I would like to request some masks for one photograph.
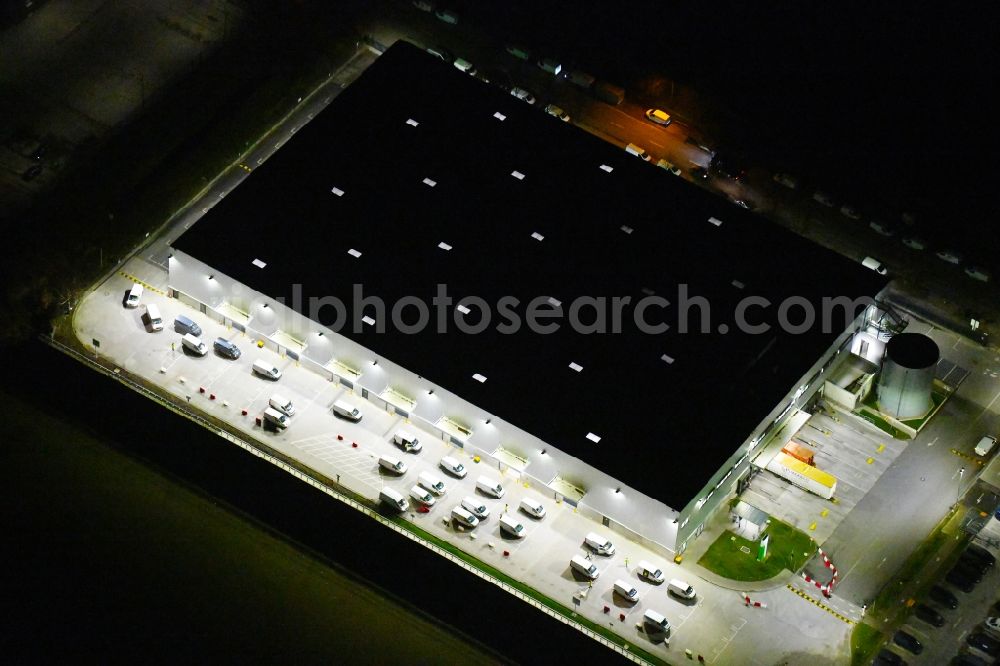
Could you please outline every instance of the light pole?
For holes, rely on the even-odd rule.
[[[961,497],[962,483],[964,476],[965,468],[961,467],[959,471],[958,491],[956,502],[960,501]]]

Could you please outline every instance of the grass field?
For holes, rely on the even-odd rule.
[[[770,536],[767,556],[761,563],[756,560],[758,544],[738,536],[728,530],[718,537],[698,562],[702,566],[711,571],[728,579],[742,581],[757,581],[770,579],[787,569],[792,572],[798,571],[818,548],[810,536],[775,518],[771,518],[767,531]]]

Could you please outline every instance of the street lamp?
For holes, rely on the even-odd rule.
[[[956,502],[960,501],[961,497],[962,483],[964,476],[965,468],[961,467],[959,471],[958,493],[957,495]]]

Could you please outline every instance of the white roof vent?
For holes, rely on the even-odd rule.
[[[487,377],[481,374],[477,373],[473,375],[473,379],[481,383],[485,383],[487,379]]]
[[[471,311],[468,307],[462,304],[458,304],[455,309],[464,315],[468,315]]]
[[[581,372],[583,368],[584,367],[574,362],[569,363],[569,368],[575,371],[576,372]]]
[[[673,364],[675,360],[674,358],[668,355],[665,354],[661,356],[661,360],[662,360],[668,364]]]
[[[547,302],[551,305],[555,307],[561,307],[562,303],[560,300],[553,297],[548,297]]]
[[[407,119],[406,124],[413,127],[417,127],[419,123],[415,120],[411,118]]]
[[[608,173],[610,173],[613,171],[613,167],[610,166],[605,164],[601,164],[599,168]]]
[[[545,237],[543,235],[537,232],[532,232],[531,237],[538,241],[542,241]]]
[[[627,225],[623,225],[619,228],[625,233],[628,234],[632,234],[634,230],[633,228]]]
[[[359,257],[363,254],[361,252],[353,248],[348,250],[348,254],[356,258],[361,258]]]
[[[333,187],[331,190],[332,193],[339,197],[342,197],[345,193],[345,191],[338,187]]]
[[[493,117],[501,121],[505,120],[506,116],[502,113],[498,111],[493,114]]]
[[[366,315],[362,318],[363,322],[368,325],[374,325],[375,323],[375,319],[370,316]]]
[[[262,269],[266,267],[267,263],[259,259],[255,258],[252,262],[253,265],[257,267]]]
[[[647,287],[643,287],[640,292],[647,296],[651,296],[655,295],[655,291]]]
[[[422,182],[430,187],[432,187],[436,186],[436,181],[433,180],[429,178],[424,178]]]
[[[523,180],[525,178],[525,174],[519,171],[515,170],[510,175],[519,180]]]
[[[713,216],[708,219],[709,222],[715,226],[721,226],[722,222],[723,221]]]
[[[742,282],[734,279],[731,284],[732,284],[732,286],[738,289],[744,289],[746,285]]]
[[[439,248],[443,250],[449,251],[453,248],[452,247],[451,245],[447,243],[442,241],[438,245]]]
[[[601,439],[602,438],[598,435],[594,433],[591,432],[586,435],[587,439],[595,443],[599,443]]]

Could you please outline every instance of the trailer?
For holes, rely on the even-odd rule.
[[[779,452],[765,468],[798,486],[825,499],[831,499],[835,493],[837,481],[834,476],[807,464],[783,452]]]
[[[803,444],[793,439],[786,443],[780,451],[811,466],[815,466],[814,455],[814,451]]]

